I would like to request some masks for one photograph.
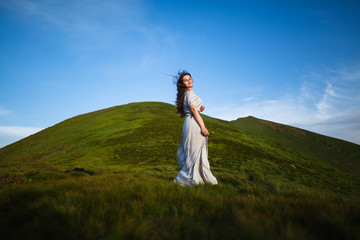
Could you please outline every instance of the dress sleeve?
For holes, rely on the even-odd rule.
[[[200,111],[200,107],[202,103],[201,99],[199,97],[192,93],[189,97],[189,108],[192,104],[193,105],[198,109],[196,110]]]

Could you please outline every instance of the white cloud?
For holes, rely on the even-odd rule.
[[[118,1],[114,0],[96,1],[86,1],[76,0],[64,2],[62,1],[45,1],[15,0],[0,4],[1,6],[16,12],[23,17],[35,22],[37,26],[46,32],[57,33],[61,35],[60,39],[63,44],[74,52],[77,58],[75,63],[80,64],[92,59],[106,56],[106,61],[97,60],[101,72],[103,68],[109,69],[113,66],[117,66],[111,72],[123,72],[124,69],[136,72],[157,68],[168,61],[168,58],[172,58],[181,34],[165,27],[151,24],[145,17],[151,17],[151,13],[147,13],[144,1],[140,0],[126,0]]]
[[[4,116],[9,114],[10,113],[12,112],[8,110],[0,107],[0,116]]]
[[[0,126],[0,148],[19,140],[33,134],[42,130],[44,128],[32,127],[12,126]]]
[[[226,107],[216,108],[208,110],[208,114],[219,118],[229,120],[233,120],[239,118],[239,117],[252,116],[277,122],[287,124],[291,123],[298,120],[302,121],[306,120],[305,116],[309,114],[309,110],[305,108],[299,106],[294,97],[286,96],[278,100],[265,100],[249,102],[246,102],[238,104],[234,104]]]
[[[42,130],[42,128],[32,127],[11,126],[0,126],[0,135],[5,135],[19,137],[25,137],[35,133]]]
[[[297,127],[308,129],[315,132],[345,140],[360,144],[360,110],[352,115],[337,117],[339,118],[333,118],[327,121],[319,122],[321,123],[316,123],[311,125],[307,124],[296,124]]]
[[[232,120],[249,115],[268,120],[299,127],[322,134],[339,138],[360,144],[360,64],[356,66],[327,70],[320,72],[312,72],[304,76],[302,85],[297,93],[281,96],[277,99],[253,101],[249,102],[242,99],[238,103],[227,107],[215,108],[209,111],[208,115],[227,120]]]
[[[253,97],[249,97],[247,98],[242,99],[239,101],[245,102],[250,101],[256,99]]]
[[[333,109],[332,110],[333,107],[331,103],[330,103],[332,98],[335,97],[335,94],[333,90],[332,89],[332,85],[329,83],[327,83],[327,86],[321,99],[316,105],[317,109],[318,109],[317,118],[321,120],[327,120],[331,118],[331,113]]]
[[[142,1],[131,0],[118,1],[114,0],[98,1],[92,1],[90,2],[77,0],[71,1],[40,1],[18,0],[14,0],[0,4],[0,6],[16,13],[19,17],[31,20],[40,28],[45,31],[62,33],[65,38],[61,40],[67,41],[68,47],[70,47],[80,54],[84,54],[89,51],[99,51],[99,49],[108,49],[116,46],[120,48],[122,47],[127,48],[122,43],[126,34],[134,29],[137,24],[141,19],[143,15]]]

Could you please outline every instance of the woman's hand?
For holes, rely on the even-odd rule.
[[[203,127],[201,130],[201,131],[204,136],[208,136],[209,134],[209,133],[206,127]]]
[[[200,109],[201,113],[203,110],[204,112],[205,106],[201,105]]]

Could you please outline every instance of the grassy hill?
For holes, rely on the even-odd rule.
[[[246,118],[240,118],[235,121],[231,121],[231,125],[258,137],[258,141],[263,142],[276,148],[288,149],[290,148],[294,151],[298,151],[314,158],[320,159],[338,168],[351,172],[360,176],[360,146],[352,143],[318,134],[301,129],[280,124],[255,118],[250,116]]]
[[[176,160],[176,151],[180,142],[183,120],[179,118],[173,105],[156,102],[143,102],[118,106],[74,117],[22,140],[0,149],[0,239],[112,239],[127,238],[150,239],[194,239],[225,239],[244,238],[267,239],[281,238],[290,239],[354,239],[360,236],[360,146],[300,129],[250,117],[228,122],[202,115],[209,132],[209,159],[212,171],[219,182],[218,186],[205,185],[188,188],[177,185],[172,182],[180,169]]]

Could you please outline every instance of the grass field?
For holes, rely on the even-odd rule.
[[[347,142],[298,129],[250,117],[229,122],[203,115],[204,120],[210,132],[209,141],[209,159],[212,171],[219,182],[218,186],[204,185],[193,187],[182,187],[172,182],[180,169],[176,160],[176,152],[181,136],[183,119],[178,118],[174,105],[156,102],[143,102],[118,106],[74,117],[13,144],[0,149],[0,239],[218,239],[359,239],[360,213],[360,146]]]

